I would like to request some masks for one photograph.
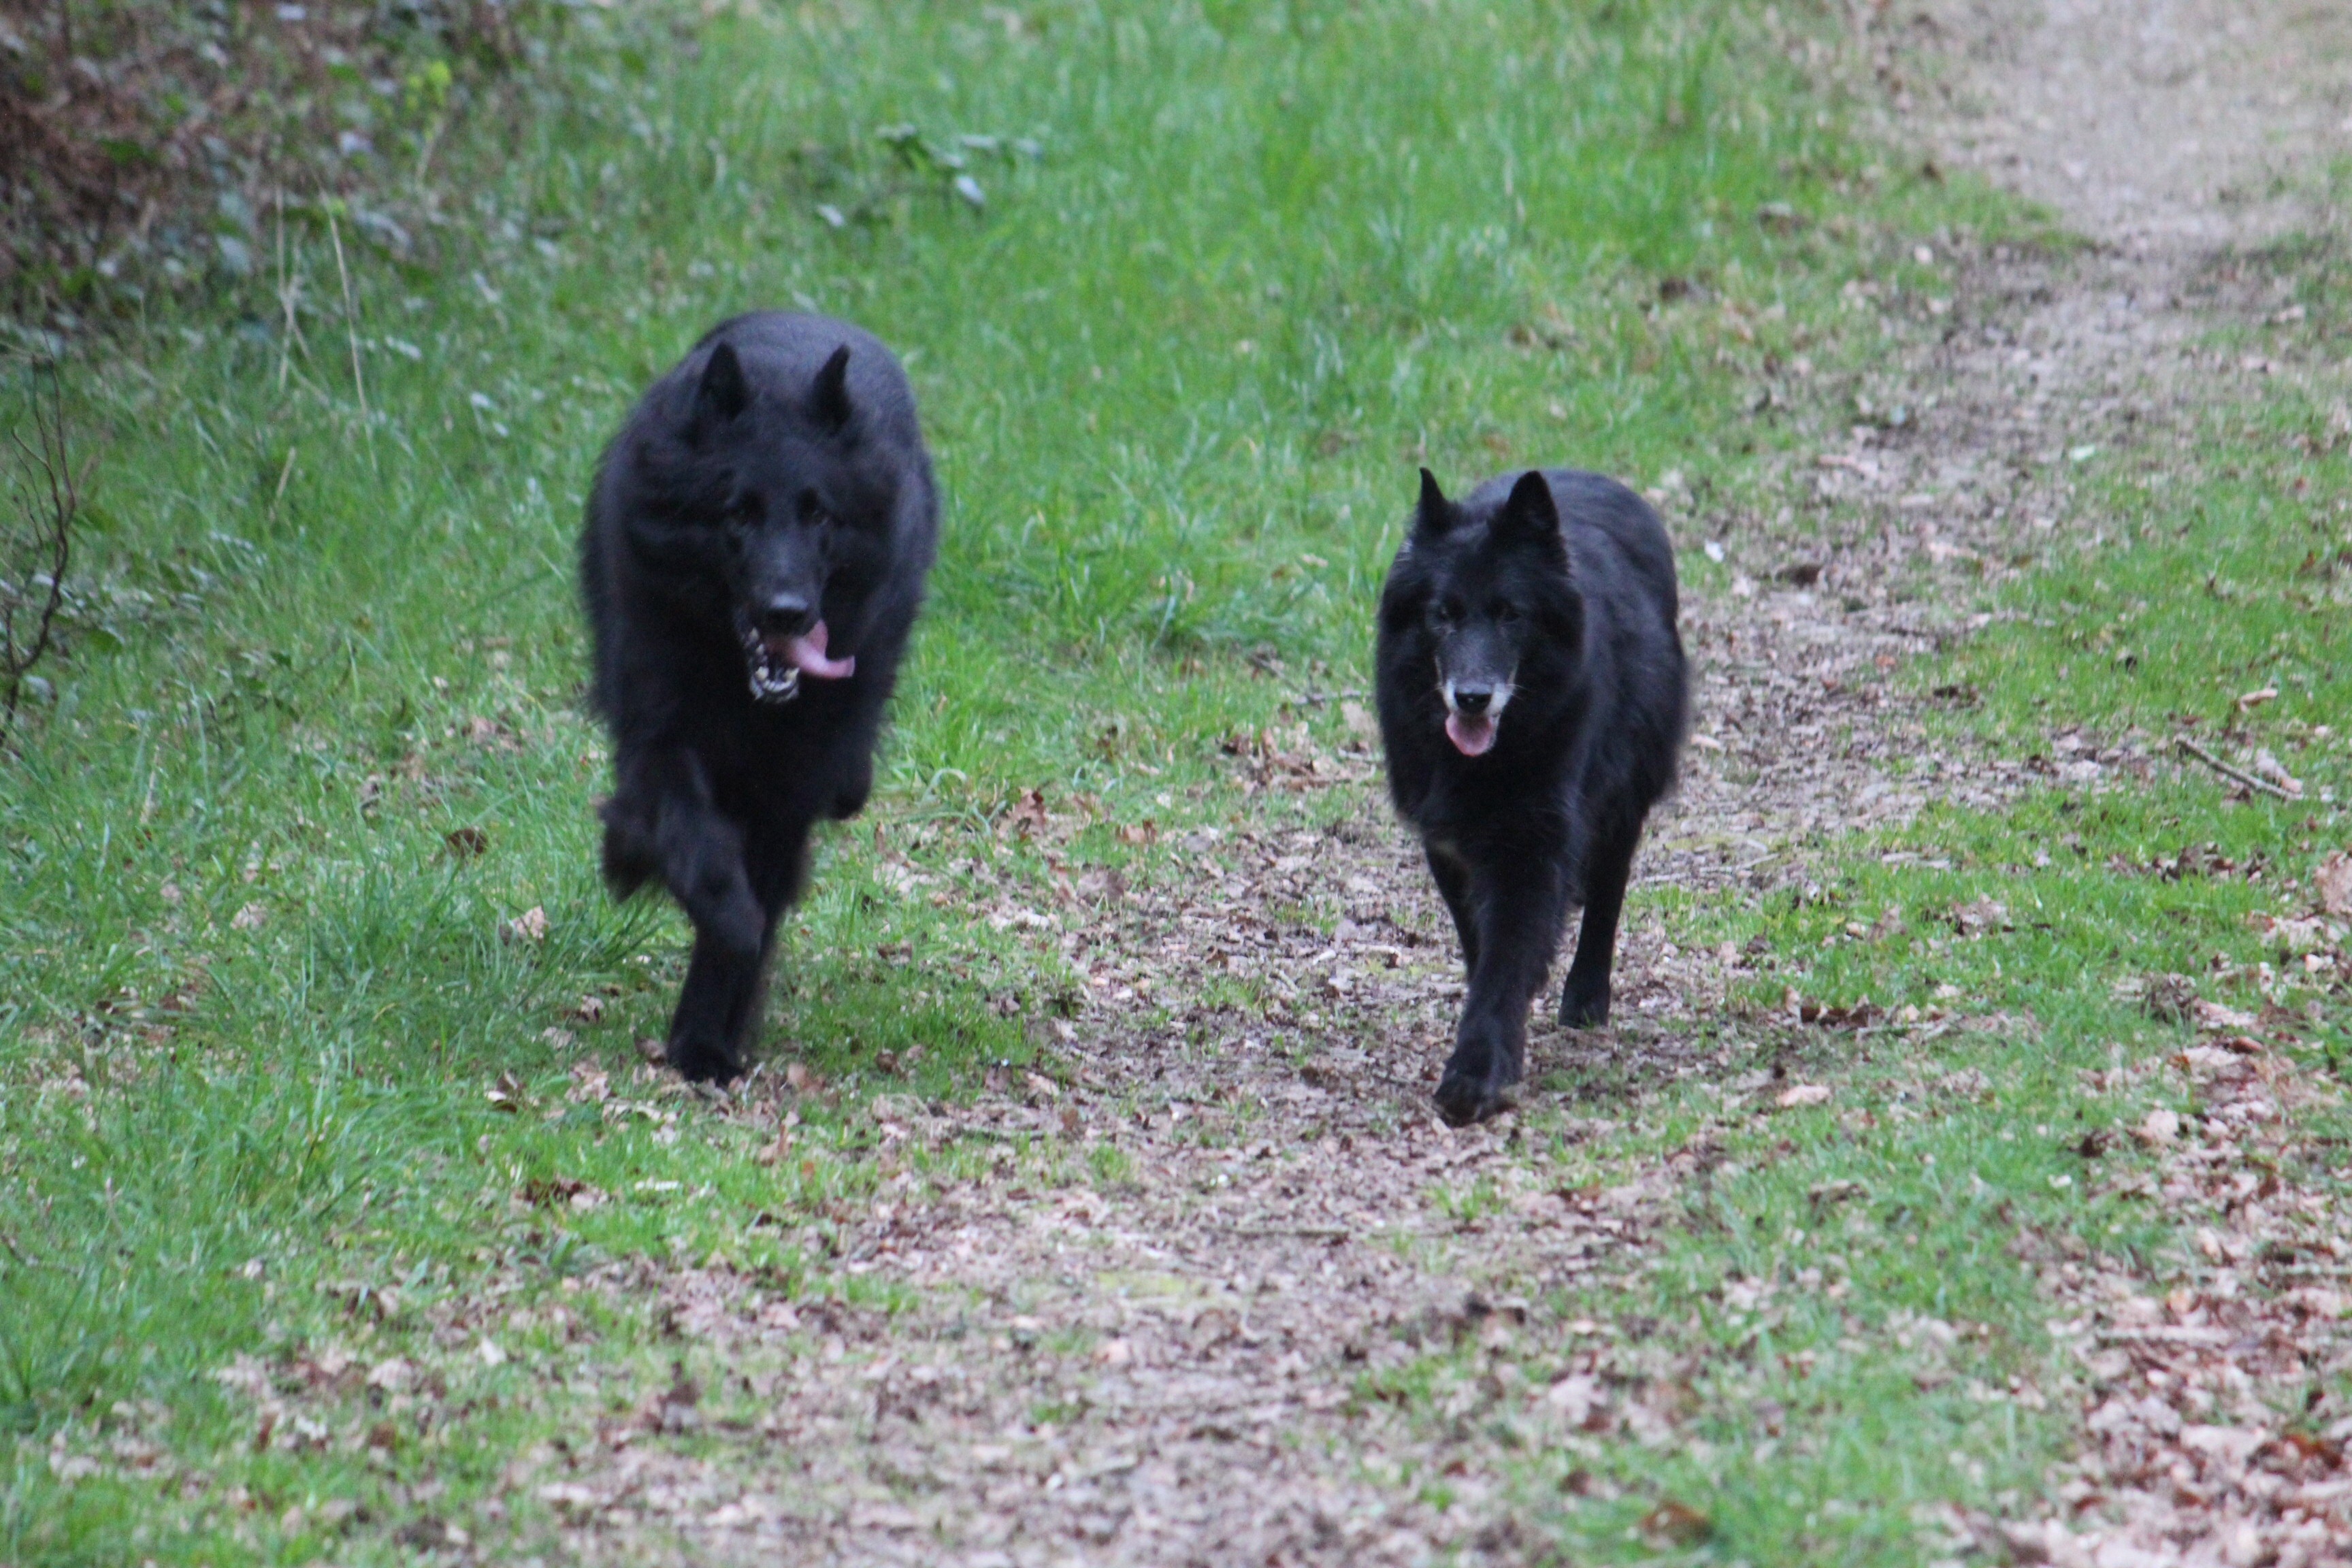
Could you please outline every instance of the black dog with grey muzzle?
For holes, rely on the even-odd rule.
[[[614,737],[615,789],[604,807],[604,874],[618,897],[658,878],[693,921],[696,942],[667,1046],[670,1063],[688,1079],[725,1080],[740,1075],[778,921],[801,890],[814,824],[858,813],[871,790],[873,750],[937,547],[937,492],[907,378],[887,348],[860,329],[819,316],[761,312],[723,322],[647,392],[604,454],[582,545],[582,589],[594,645],[593,704]]]
[[[1457,1126],[1495,1114],[1523,1076],[1527,1022],[1573,906],[1584,910],[1559,1016],[1574,1027],[1606,1022],[1617,922],[1636,844],[1648,812],[1671,785],[1686,721],[1687,690],[1672,549],[1654,512],[1626,487],[1596,475],[1558,468],[1492,479],[1455,504],[1424,468],[1419,506],[1384,586],[1378,624],[1376,695],[1393,803],[1417,834],[1457,929],[1468,973],[1467,999],[1436,1099],[1442,1114]]]

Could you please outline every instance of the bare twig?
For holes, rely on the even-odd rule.
[[[29,395],[31,439],[21,431],[12,435],[18,459],[10,495],[8,558],[3,568],[18,581],[0,584],[0,680],[5,683],[5,698],[0,698],[0,742],[13,728],[28,676],[51,647],[71,555],[72,537],[79,506],[78,477],[72,468],[59,375],[52,366],[47,402],[42,397],[37,371]]]
[[[2284,801],[2292,801],[2297,797],[2282,786],[2223,762],[2201,746],[2185,736],[2175,736],[2175,744],[2179,750],[2200,762],[2222,776],[2245,786],[2269,795]]]
[[[1332,1226],[1234,1226],[1224,1227],[1226,1234],[1249,1238],[1294,1238],[1339,1242],[1354,1239],[1359,1233],[1353,1227]]]

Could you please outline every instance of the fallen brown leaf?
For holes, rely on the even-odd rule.
[[[1988,897],[1980,897],[1952,908],[1952,919],[1956,929],[1963,937],[1977,937],[1990,931],[2013,930],[2006,906]]]
[[[2237,1035],[2252,1029],[2257,1026],[2257,1019],[2251,1014],[2208,1000],[2200,999],[2191,1005],[2189,1011],[2191,1018],[2200,1029],[2206,1032]]]
[[[2329,915],[2352,916],[2352,855],[2338,849],[2326,857],[2314,872],[2313,880],[2322,911]]]
[[[1640,1523],[1643,1532],[1685,1549],[1696,1546],[1712,1538],[1714,1527],[1709,1515],[1673,1499],[1668,1499],[1660,1502]]]
[[[1042,791],[1034,788],[1022,793],[1004,819],[1005,825],[1015,836],[1025,838],[1043,833],[1050,825],[1050,816],[1045,806]]]
[[[550,928],[549,920],[542,906],[534,907],[509,921],[502,922],[499,929],[501,936],[507,940],[536,943],[544,941]]]

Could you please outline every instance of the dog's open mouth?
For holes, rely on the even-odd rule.
[[[779,705],[798,696],[803,676],[829,680],[847,678],[856,672],[856,656],[836,659],[827,657],[828,629],[821,619],[806,633],[791,637],[765,636],[744,621],[740,627],[745,655],[750,690],[756,702]]]
[[[1466,716],[1457,712],[1449,712],[1445,721],[1445,731],[1449,739],[1463,754],[1473,757],[1484,754],[1494,746],[1498,728],[1497,721],[1492,714]]]

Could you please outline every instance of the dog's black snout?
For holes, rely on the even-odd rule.
[[[1491,704],[1493,694],[1490,689],[1456,688],[1453,693],[1454,709],[1465,717],[1475,717],[1484,714]]]
[[[785,594],[771,596],[759,609],[754,618],[757,630],[763,636],[790,637],[805,634],[812,626],[815,619],[814,608],[807,598],[797,595]]]

